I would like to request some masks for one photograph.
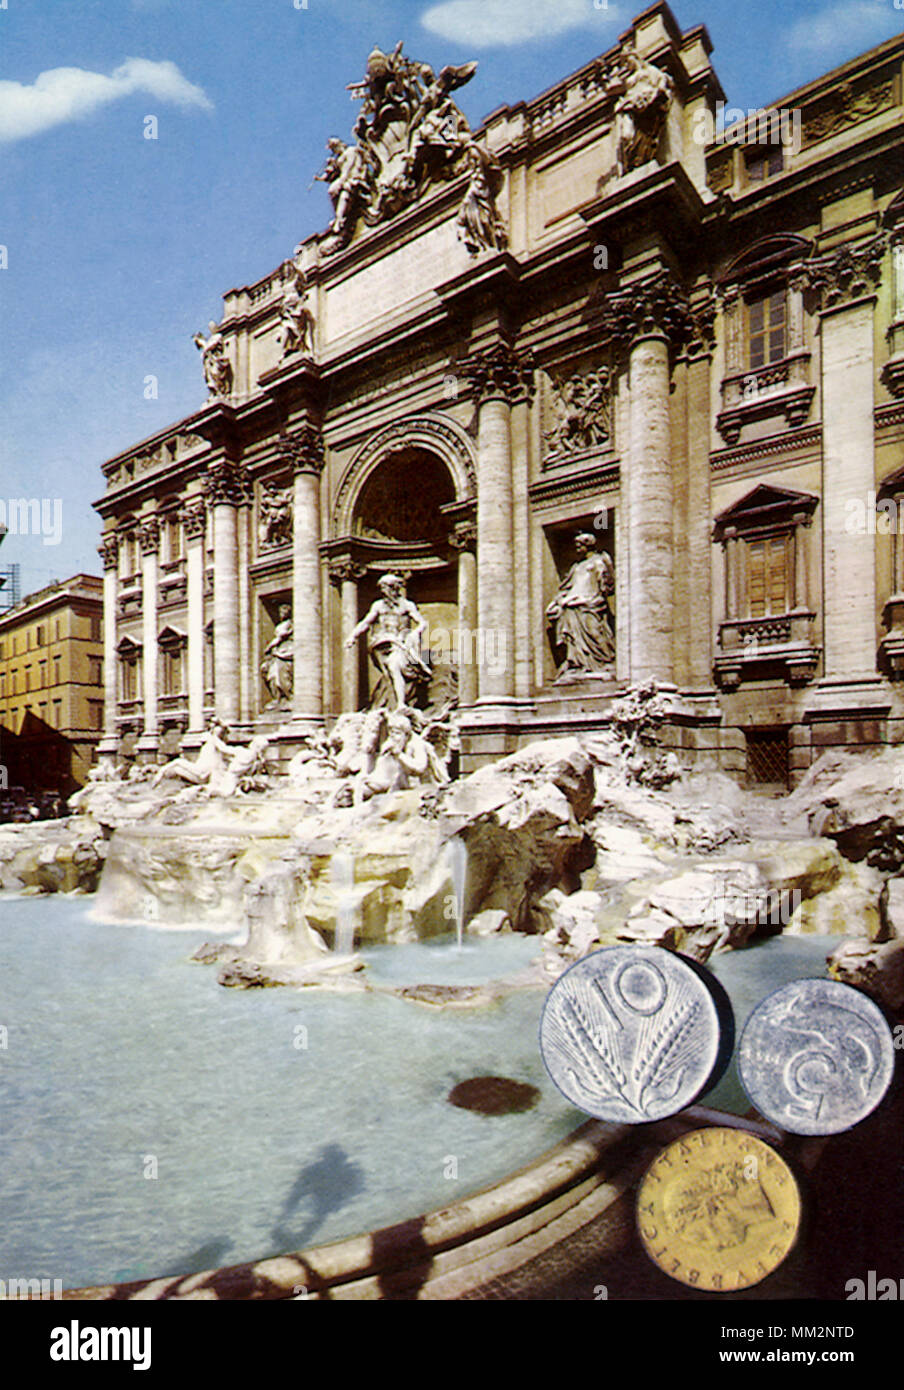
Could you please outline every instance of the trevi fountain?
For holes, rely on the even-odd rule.
[[[731,996],[737,1025],[770,987],[801,976],[828,974],[864,989],[893,1016],[904,1007],[904,753],[889,748],[868,759],[828,754],[788,797],[754,795],[720,773],[688,775],[657,741],[671,694],[650,684],[613,701],[608,721],[592,736],[538,741],[467,776],[455,777],[455,711],[383,707],[341,717],[328,732],[312,735],[283,772],[272,768],[265,737],[242,742],[215,722],[197,758],[96,774],[72,802],[68,819],[0,829],[0,881],[4,895],[3,1164],[8,1262],[81,1297],[456,1297],[515,1271],[604,1211],[592,1174],[634,1172],[629,1128],[588,1121],[548,1081],[537,1048],[537,1022],[547,990],[571,963],[604,945],[633,942],[663,946],[713,969]],[[742,1116],[749,1107],[731,1068],[699,1113]],[[606,1228],[617,1248],[625,1227],[615,1204]]]

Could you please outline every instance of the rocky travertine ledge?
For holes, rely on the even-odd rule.
[[[15,892],[94,892],[98,912],[113,919],[173,926],[202,924],[230,939],[203,947],[197,958],[217,965],[223,985],[251,988],[276,984],[364,988],[355,946],[430,938],[462,926],[477,935],[512,930],[536,935],[541,951],[533,982],[547,981],[588,950],[613,942],[640,941],[681,951],[699,960],[777,932],[846,936],[829,960],[833,975],[859,985],[893,1010],[904,1005],[904,752],[892,749],[868,758],[827,756],[791,797],[764,799],[721,775],[686,776],[644,736],[643,709],[661,697],[649,690],[626,698],[629,715],[594,737],[541,740],[456,782],[433,780],[359,798],[321,741],[311,749],[298,779],[259,777],[230,797],[139,782],[98,782],[80,796],[77,814],[64,821],[0,828],[0,886]],[[481,1002],[458,992],[455,999],[409,995],[424,1004]],[[455,880],[453,843],[467,869],[464,883]]]

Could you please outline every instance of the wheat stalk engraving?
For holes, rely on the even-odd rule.
[[[701,1008],[684,981],[673,982],[659,1010],[641,1017],[633,1034],[607,996],[604,981],[573,979],[557,1010],[549,1018],[550,1041],[561,1057],[564,1071],[578,1094],[585,1092],[596,1102],[617,1098],[639,1115],[647,1116],[655,1099],[670,1100],[676,1095],[689,1065],[694,1061],[698,1048],[693,1029]]]
[[[660,1090],[671,1080],[675,1081],[670,1094],[661,1097],[668,1100],[676,1094],[687,1066],[697,1050],[691,1032],[700,1007],[696,1001],[685,1000],[678,1003],[663,1020],[650,1045],[650,1050],[645,1057],[638,1046],[636,1054],[638,1061],[635,1069],[637,1105],[645,1114],[649,1109],[645,1099],[647,1091]]]

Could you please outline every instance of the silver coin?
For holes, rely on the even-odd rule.
[[[693,1101],[709,1080],[719,1056],[720,1024],[716,1003],[700,975],[679,957],[659,947],[626,945],[601,949],[575,963],[558,979],[546,999],[540,1025],[540,1046],[545,1066],[557,1088],[577,1107],[596,1117],[619,1123],[644,1123],[672,1115]]]
[[[789,1132],[806,1135],[830,1135],[851,1128],[876,1108],[890,1084],[894,1067],[894,1044],[892,1034],[879,1008],[865,995],[847,985],[830,980],[802,979],[778,988],[757,1006],[746,1024],[739,1047],[738,1066],[745,1092],[760,1113]]]

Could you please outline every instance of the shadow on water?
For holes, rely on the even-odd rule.
[[[176,1278],[213,1269],[224,1264],[228,1252],[234,1243],[229,1238],[221,1237],[212,1239],[185,1256],[181,1257],[168,1268],[164,1269],[158,1277],[169,1278]]]
[[[341,1208],[364,1189],[364,1173],[359,1165],[350,1161],[344,1149],[338,1144],[328,1144],[321,1149],[316,1159],[301,1169],[286,1198],[279,1219],[273,1229],[271,1238],[281,1252],[304,1248],[327,1217]],[[309,1208],[309,1214],[302,1228],[291,1227],[298,1209],[303,1206]]]

